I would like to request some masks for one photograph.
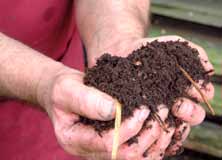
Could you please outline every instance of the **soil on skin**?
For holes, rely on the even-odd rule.
[[[134,51],[125,58],[116,56],[112,56],[108,54],[104,54],[97,60],[97,64],[92,68],[86,69],[86,74],[84,78],[84,82],[86,85],[94,87],[110,95],[118,100],[122,105],[122,119],[123,121],[133,115],[133,111],[143,105],[147,106],[151,111],[152,114],[157,112],[157,106],[164,103],[170,110],[176,99],[183,97],[188,97],[185,90],[191,86],[190,81],[184,76],[177,66],[178,64],[189,73],[189,74],[196,82],[199,80],[204,80],[203,86],[204,85],[209,82],[209,77],[207,73],[204,69],[200,61],[199,54],[197,50],[189,46],[187,42],[174,41],[162,42],[154,41],[146,44],[139,49]],[[84,117],[80,117],[80,122],[84,124],[93,126],[99,133],[114,127],[114,120],[110,121],[106,121],[91,120]]]

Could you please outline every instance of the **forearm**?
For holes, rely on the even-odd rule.
[[[149,0],[111,0],[107,1],[101,0],[92,0],[88,1],[84,0],[79,0],[76,2],[77,18],[77,22],[80,33],[87,50],[88,56],[98,57],[101,53],[106,52],[114,52],[120,49],[121,45],[132,39],[142,38],[146,35],[146,31],[149,24],[149,7],[150,3]]]
[[[49,77],[59,70],[63,65],[47,57],[32,49],[17,41],[10,38],[5,35],[0,33],[0,97],[8,97],[15,98],[31,102],[32,103],[38,103],[37,92],[40,81],[46,81],[51,78]]]

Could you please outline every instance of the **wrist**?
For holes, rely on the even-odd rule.
[[[95,59],[99,57],[104,53],[119,54],[115,52],[125,52],[124,46],[129,47],[129,44],[126,45],[126,42],[130,43],[131,39],[139,39],[144,38],[147,34],[149,23],[149,19],[148,15],[149,9],[149,1],[111,1],[92,1],[90,5],[86,2],[82,1],[77,1],[76,5],[77,15],[77,25],[82,39],[86,48],[89,63],[89,67],[95,64]]]

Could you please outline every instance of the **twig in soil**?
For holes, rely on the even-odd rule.
[[[215,115],[215,111],[214,110],[208,101],[206,97],[202,92],[199,87],[198,87],[196,83],[186,71],[178,64],[177,65],[177,66],[188,80],[190,81],[199,93],[206,104],[209,110],[211,111],[212,115]]]
[[[122,109],[121,105],[117,100],[116,102],[116,115],[115,120],[114,135],[113,141],[112,152],[112,160],[116,160],[118,151],[119,141],[119,133],[121,122],[121,113]]]
[[[159,122],[160,125],[163,130],[168,133],[169,131],[167,129],[166,125],[162,120],[158,114],[154,113],[150,115],[152,116],[152,117]]]

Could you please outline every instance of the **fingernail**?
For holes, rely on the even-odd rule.
[[[185,115],[183,114],[187,115],[191,115],[192,111],[193,111],[193,107],[194,107],[191,103],[187,102],[188,103],[183,103],[179,106],[177,107],[179,107],[178,110],[178,114],[181,115]]]
[[[104,100],[104,102],[102,106],[99,106],[103,108],[99,109],[100,112],[99,113],[102,117],[104,120],[111,120],[113,118],[114,114],[115,106],[116,102],[113,100]]]
[[[148,116],[150,112],[147,108],[146,106],[141,106],[141,108],[140,106],[141,110],[139,114],[138,119],[140,122],[143,122]]]

